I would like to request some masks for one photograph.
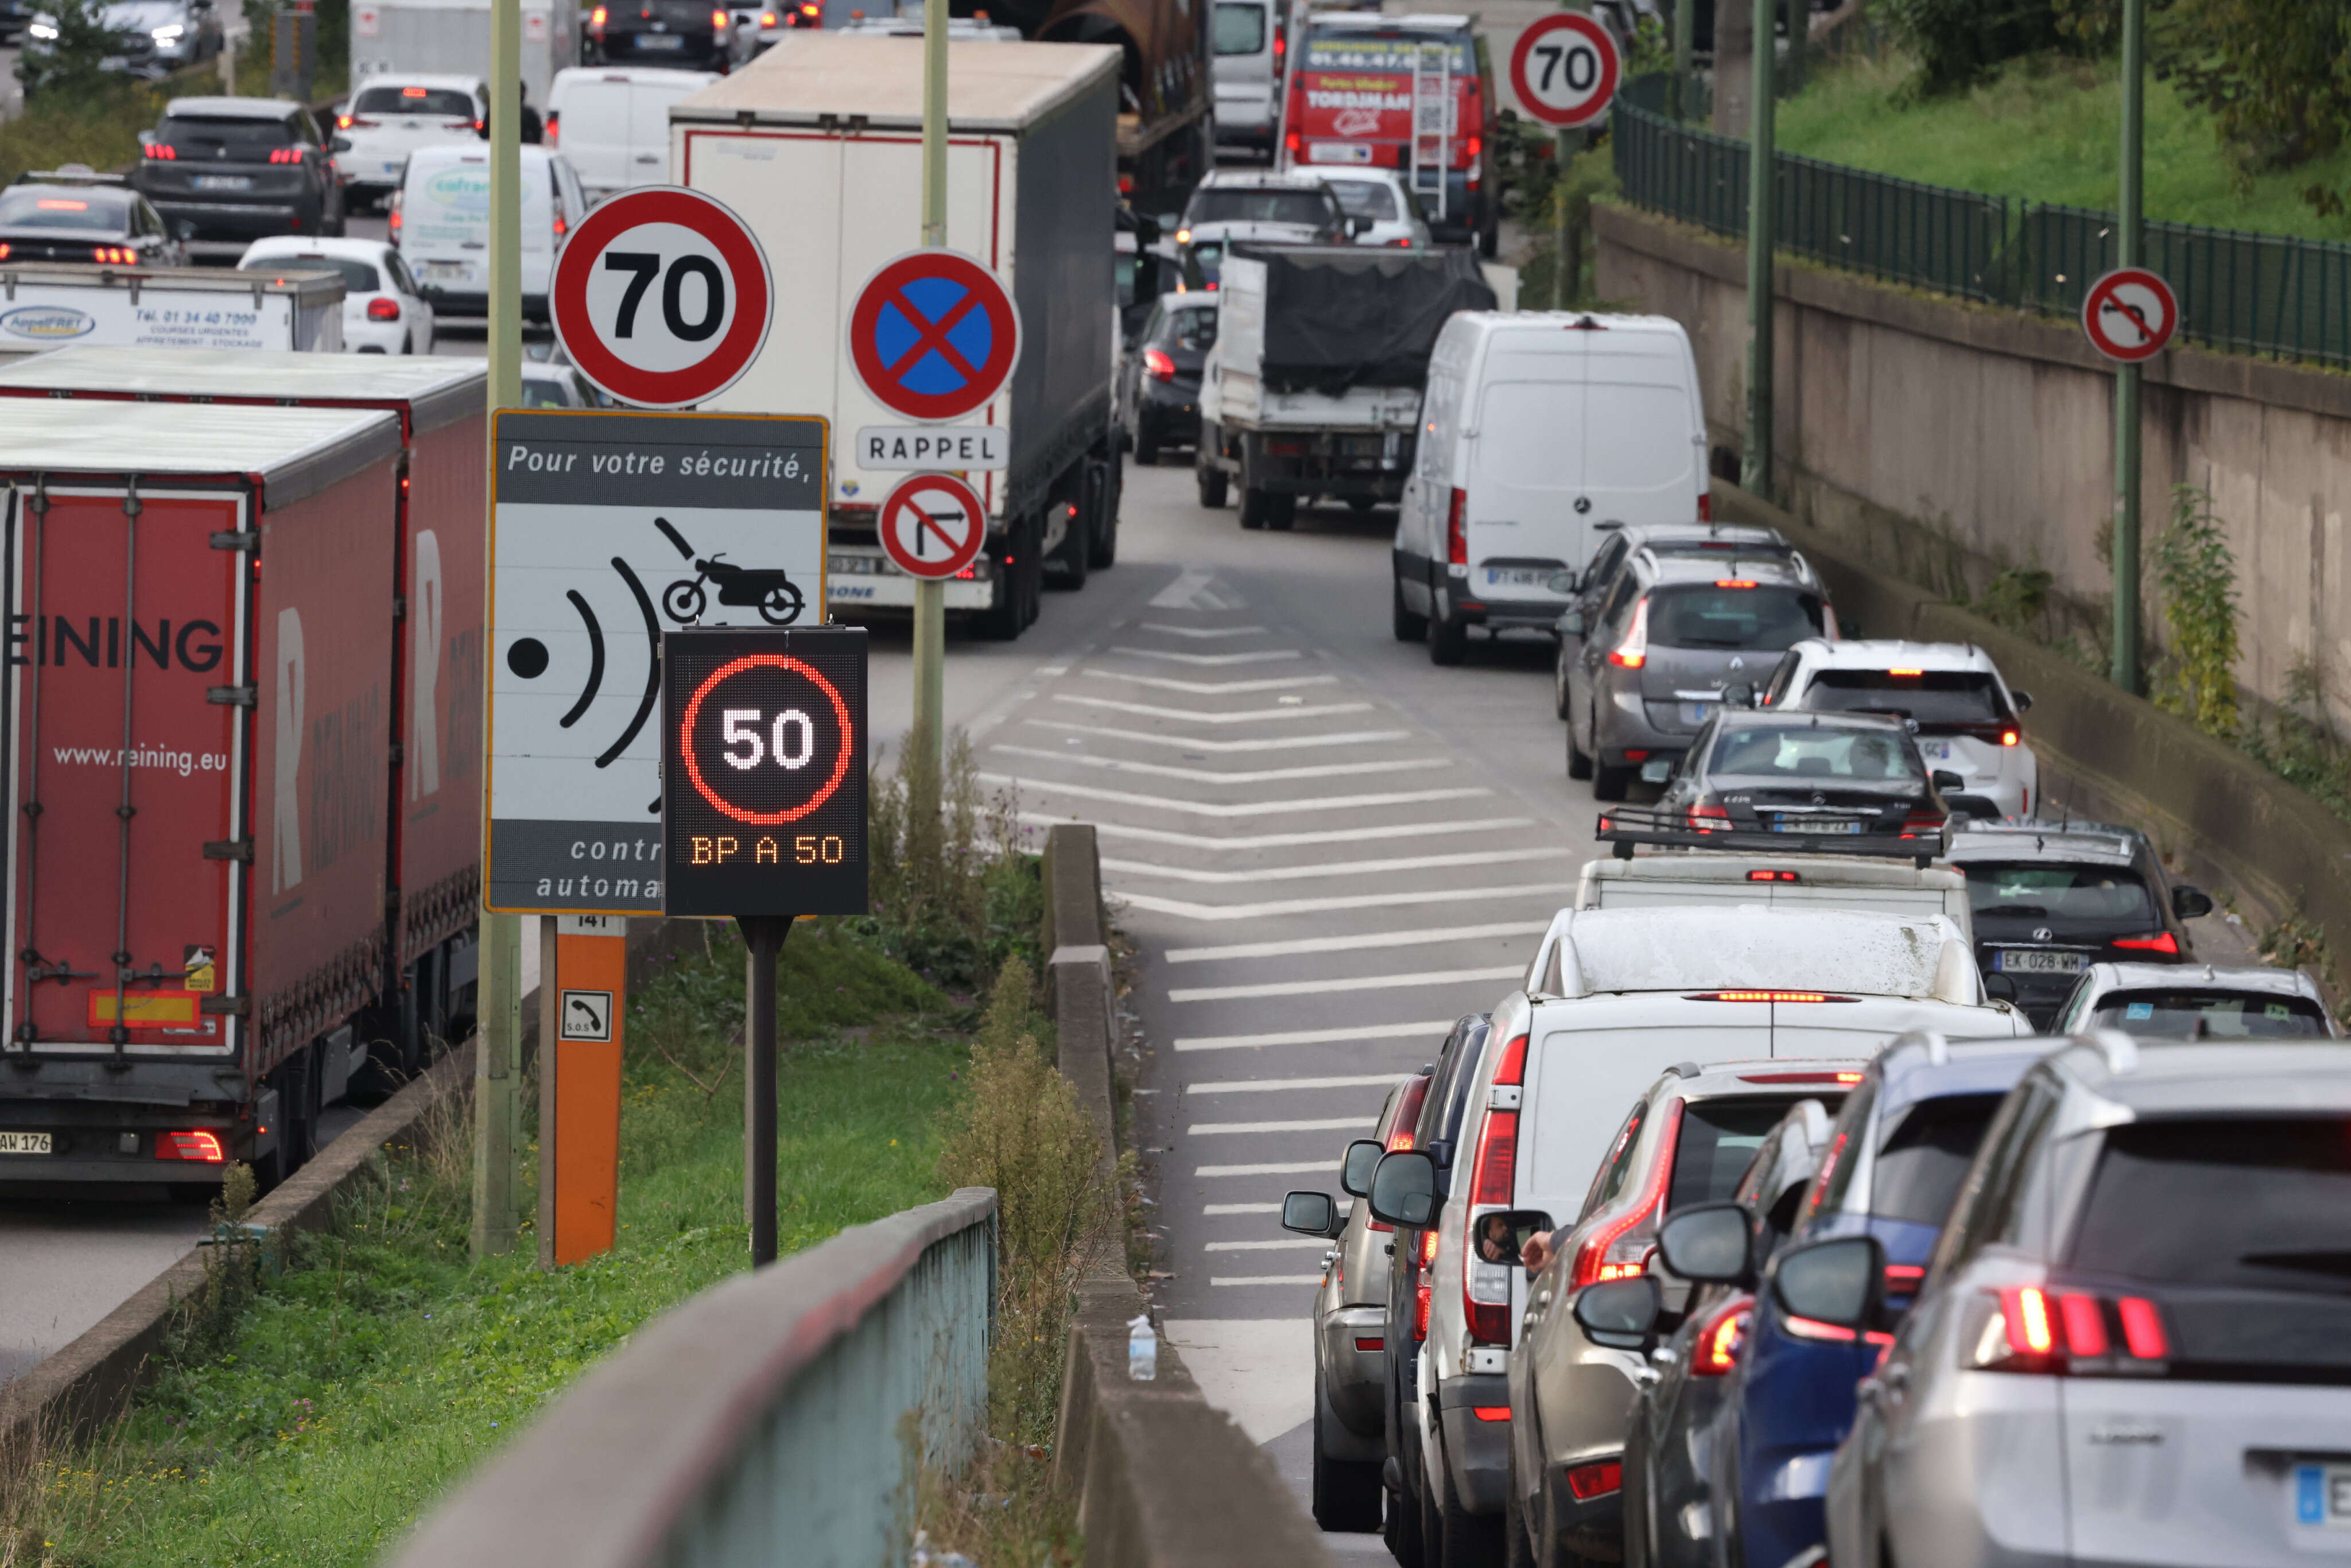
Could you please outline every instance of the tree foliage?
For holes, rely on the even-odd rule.
[[[21,49],[16,72],[28,97],[36,93],[56,93],[66,101],[120,93],[123,77],[104,70],[103,61],[120,53],[120,46],[105,18],[106,0],[44,0],[38,8],[40,19],[56,28],[56,37],[38,50]]]
[[[1919,64],[1917,89],[1927,94],[1958,91],[1974,84],[2004,60],[2061,45],[2055,0],[1887,0],[1880,13],[1899,43]]]

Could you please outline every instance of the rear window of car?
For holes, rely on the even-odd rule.
[[[297,139],[288,121],[270,119],[172,117],[164,119],[155,139],[182,153],[196,152],[224,154],[230,160],[246,159],[265,160],[269,151],[296,144]]]
[[[129,197],[116,193],[18,187],[0,192],[0,225],[17,230],[99,231],[111,234],[127,233],[131,205]]]
[[[1214,18],[1214,45],[1217,56],[1247,56],[1261,52],[1266,47],[1268,25],[1267,7],[1261,5],[1228,3],[1216,5]]]
[[[1170,310],[1168,321],[1168,338],[1175,345],[1186,350],[1204,352],[1215,345],[1217,329],[1217,312],[1214,308],[1187,308]]]
[[[1884,1141],[1877,1156],[1870,1198],[1871,1213],[1881,1218],[1938,1226],[1946,1220],[1987,1128],[2004,1097],[1997,1093],[1942,1096],[1919,1102],[1904,1113]]]
[[[1972,863],[1965,864],[1972,914],[1978,917],[2055,918],[2109,921],[2153,918],[2153,904],[2144,882],[2131,870],[2117,867],[2039,863],[2007,864]]]
[[[1368,217],[1376,222],[1395,221],[1401,214],[1395,190],[1382,182],[1359,180],[1334,180],[1330,183],[1343,210],[1349,217]]]
[[[2162,1283],[2351,1296],[2351,1119],[2325,1117],[2158,1120],[2127,1124],[2107,1131],[2067,1261],[2081,1271]]]
[[[354,101],[353,114],[396,114],[460,118],[470,121],[475,116],[475,107],[472,95],[460,89],[435,88],[380,85],[363,89]]]
[[[1653,644],[1677,649],[1783,652],[1800,640],[1821,634],[1823,608],[1817,596],[1791,588],[1769,586],[1737,588],[1716,585],[1660,588],[1651,593],[1648,634]]]
[[[1729,1200],[1762,1143],[1787,1113],[1792,1103],[1784,1099],[1728,1099],[1686,1100],[1667,1197],[1668,1213],[1692,1205]]]
[[[1241,222],[1336,226],[1342,219],[1332,197],[1323,189],[1213,187],[1196,190],[1183,219],[1186,225]]]
[[[1216,242],[1206,242],[1187,247],[1185,254],[1184,280],[1187,287],[1212,289],[1216,287],[1220,278],[1223,246]]]
[[[1981,672],[1927,672],[1916,674],[1898,674],[1889,671],[1834,669],[1820,671],[1800,698],[1799,706],[1807,710],[1837,712],[1858,711],[1895,714],[1917,720],[1923,731],[1931,733],[1940,727],[1997,726],[2014,722],[1991,674]]]
[[[1725,730],[1716,743],[1708,767],[1716,774],[1879,782],[1917,780],[1924,775],[1915,749],[1903,737],[1876,731],[1774,726],[1737,727]]]
[[[372,294],[383,291],[379,269],[365,260],[314,255],[278,255],[248,258],[239,264],[242,270],[276,273],[295,272],[329,272],[341,275],[349,294]]]
[[[2210,1038],[2322,1038],[2327,1035],[2325,1018],[2321,1007],[2304,998],[2208,989],[2115,991],[2101,998],[2092,1014],[2088,1028],[2116,1027],[2133,1033],[2160,1035],[2188,1034],[2199,1030]]]

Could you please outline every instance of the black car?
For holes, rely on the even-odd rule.
[[[70,170],[26,173],[0,193],[0,262],[58,262],[147,267],[180,265],[183,249],[153,206],[116,176]]]
[[[1118,397],[1126,435],[1139,464],[1155,464],[1164,446],[1196,444],[1199,430],[1198,402],[1204,362],[1216,340],[1218,320],[1217,295],[1205,293],[1180,293],[1160,297],[1134,343],[1128,348],[1122,360]]]
[[[2210,913],[2212,899],[2193,884],[2171,883],[2146,836],[2133,828],[2090,822],[1970,821],[1952,839],[1949,858],[1968,877],[1976,949],[1990,991],[2012,998],[2038,1029],[2048,1030],[2085,969],[2094,962],[2178,964],[2191,961],[2194,948],[2184,921]]]
[[[252,239],[284,234],[338,236],[344,231],[344,196],[329,146],[307,108],[276,99],[217,97],[172,99],[158,129],[141,134],[143,156],[131,176],[131,184],[187,238],[192,253],[239,254]]]
[[[1891,847],[1883,852],[1939,853],[1950,817],[1939,789],[1959,786],[1957,774],[1927,770],[1908,727],[1902,721],[1881,716],[1785,713],[1729,706],[1729,697],[1695,737],[1659,798],[1658,821],[1700,833],[1799,835],[1825,849],[1844,839]]]
[[[594,64],[657,66],[725,73],[731,68],[734,22],[727,8],[704,0],[643,0],[638,4],[611,4],[595,7],[589,18],[588,47]]]

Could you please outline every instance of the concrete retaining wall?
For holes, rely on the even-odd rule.
[[[1940,591],[1978,591],[2006,565],[2040,566],[2056,579],[2052,632],[2090,638],[2111,601],[2111,574],[2100,553],[2112,519],[2112,374],[2073,323],[1926,296],[1783,259],[1778,274],[1776,398],[1777,497],[1858,560]],[[2179,347],[2149,362],[2145,381],[2142,509],[2148,545],[2167,523],[2176,482],[2209,489],[2237,558],[2243,619],[2240,680],[2262,699],[2282,702],[2295,667],[2314,669],[2335,722],[2351,724],[2351,375]],[[1735,452],[1742,442],[1746,340],[1743,248],[1627,207],[1593,210],[1600,296],[1680,319],[1692,334],[1714,443]]]

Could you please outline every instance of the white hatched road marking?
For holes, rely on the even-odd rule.
[[[1174,581],[1149,601],[1151,608],[1203,612],[1233,611],[1244,608],[1245,602],[1237,593],[1217,584],[1212,572],[1197,568],[1186,568]]]
[[[1553,883],[1497,887],[1440,890],[1408,894],[1381,894],[1267,902],[1250,904],[1212,905],[1139,894],[1122,888],[1116,896],[1132,907],[1193,920],[1217,922],[1368,908],[1397,907],[1516,896],[1562,897],[1565,889]],[[1103,869],[1140,869],[1133,863],[1102,860]]]
[[[1105,822],[1094,824],[1102,836],[1124,837],[1192,849],[1214,851],[1243,851],[1384,839],[1441,836],[1531,826],[1526,818],[1497,818],[1304,831],[1226,838]],[[1267,879],[1322,874],[1320,867],[1279,868],[1264,873],[1232,873],[1235,880],[1249,880],[1262,873]],[[1020,821],[1043,826],[1080,823],[1085,820],[1046,813],[1022,811]],[[1515,850],[1504,858],[1519,858]]]
[[[1495,923],[1466,927],[1359,934],[1332,937],[1304,938],[1193,948],[1170,949],[1163,955],[1165,961],[1175,964],[1352,951],[1442,944],[1456,941],[1479,941],[1545,933],[1551,924],[1547,921]]]
[[[1295,768],[1228,772],[1169,764],[1149,763],[1077,753],[996,743],[987,749],[1009,756],[1041,759],[1109,771],[1221,784],[1243,784],[1419,770],[1452,766],[1452,759],[1440,758],[1398,758],[1367,762],[1312,765]]]
[[[1208,1242],[1204,1249],[1210,1252],[1257,1251],[1322,1249],[1327,1249],[1334,1244],[1332,1239],[1311,1238],[1285,1238],[1278,1239]]]
[[[1050,694],[1054,700],[1147,716],[1210,724],[1238,724],[1280,718],[1299,719],[1371,711],[1374,705],[1368,702],[1353,702],[1311,706],[1283,706],[1221,712],[1176,708],[1061,692]]]
[[[1185,1096],[1215,1093],[1284,1092],[1301,1090],[1377,1086],[1392,1087],[1405,1077],[1403,1073],[1391,1073],[1265,1080],[1229,1080],[1191,1083],[1183,1086],[1182,1092]]]
[[[1232,1277],[1211,1277],[1208,1282],[1213,1287],[1304,1284],[1320,1284],[1322,1279],[1321,1274],[1298,1274],[1294,1275],[1268,1275]]]
[[[1388,793],[1243,803],[1205,803],[1104,789],[1021,776],[980,772],[976,777],[986,782],[1188,814],[1229,818],[1399,805],[1487,796],[1493,791],[1478,786]]]
[[[1201,1212],[1205,1217],[1268,1214],[1280,1214],[1283,1206],[1276,1202],[1243,1202],[1239,1203],[1211,1203],[1202,1206]]]
[[[1195,1175],[1201,1177],[1214,1177],[1266,1175],[1289,1175],[1334,1171],[1337,1165],[1335,1158],[1302,1162],[1287,1162],[1196,1166]]]
[[[1283,691],[1309,685],[1328,685],[1339,684],[1340,677],[1331,674],[1221,682],[1189,681],[1172,677],[1146,676],[1090,667],[1079,673],[1090,676],[1164,690],[1205,695],[1234,695],[1268,691]]]
[[[1222,740],[1138,731],[1105,727],[1066,723],[1028,717],[1020,721],[1031,727],[1183,749],[1218,753],[1282,750],[1402,741],[1413,738],[1409,730],[1359,731],[1297,737],[1270,737]]]
[[[1349,1117],[1225,1123],[1196,1123],[1186,1128],[1186,1135],[1232,1135],[1282,1132],[1304,1132],[1344,1130],[1374,1125],[1377,1117],[1353,1116]]]
[[[1140,623],[1140,629],[1198,640],[1209,640],[1267,632],[1269,628],[1256,625],[1222,628],[1196,628],[1148,622]]]
[[[1293,660],[1304,657],[1301,651],[1293,649],[1244,651],[1223,653],[1195,653],[1177,651],[1155,650],[1123,645],[1115,645],[1107,651],[1113,653],[1180,663],[1189,665],[1211,667]]]
[[[1276,982],[1264,984],[1172,989],[1167,993],[1171,1001],[1183,1002],[1341,993],[1520,978],[1526,973],[1524,964],[1468,969],[1323,980]]]
[[[1175,1051],[1184,1052],[1316,1044],[1418,1037],[1440,1041],[1455,1024],[1453,1019],[1426,1021],[1211,1037],[1178,1037],[1172,1042]]]

